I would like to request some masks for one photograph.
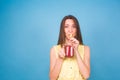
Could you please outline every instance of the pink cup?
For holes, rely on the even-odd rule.
[[[68,57],[73,57],[74,55],[74,50],[72,46],[68,45],[66,45],[65,48],[65,56]]]

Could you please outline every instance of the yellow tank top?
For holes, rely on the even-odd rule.
[[[63,62],[59,76],[57,80],[85,80],[82,76],[80,72],[78,67],[77,60],[76,61],[75,57],[71,58],[65,58]],[[82,59],[83,59],[84,55],[84,46],[83,45],[79,45],[78,50]],[[58,57],[58,52],[61,47],[60,45],[58,45],[54,46],[54,47],[56,51],[56,57]]]

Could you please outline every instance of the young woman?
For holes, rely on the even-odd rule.
[[[59,35],[58,44],[53,46],[50,51],[50,80],[87,80],[89,78],[90,74],[90,49],[89,47],[84,45],[82,39],[82,35],[81,35],[79,23],[77,19],[75,19],[77,18],[71,15],[67,15],[69,16],[65,16],[62,20],[60,27],[60,31]],[[65,45],[69,45],[68,44],[73,47],[74,55],[73,57],[66,57],[65,49]]]

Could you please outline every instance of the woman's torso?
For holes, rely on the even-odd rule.
[[[77,61],[75,57],[75,56],[71,58],[65,58],[62,64],[61,70],[59,75],[58,80],[84,80],[81,74],[80,73],[78,66]],[[84,55],[84,46],[83,45],[79,45],[78,50],[82,59],[83,59]],[[60,50],[61,46],[60,45],[56,45],[55,47],[54,45],[56,53],[56,57],[58,57],[58,51]]]

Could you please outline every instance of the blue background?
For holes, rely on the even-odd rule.
[[[62,19],[65,15],[71,14],[77,17],[80,23],[83,38],[84,44],[90,46],[91,52],[91,74],[89,80],[119,80],[120,78],[120,44],[120,35],[119,37],[120,31],[120,1],[118,0],[58,0],[60,1],[54,0],[0,0],[0,80],[49,80],[49,53],[50,49],[52,46],[57,44],[60,23]]]

